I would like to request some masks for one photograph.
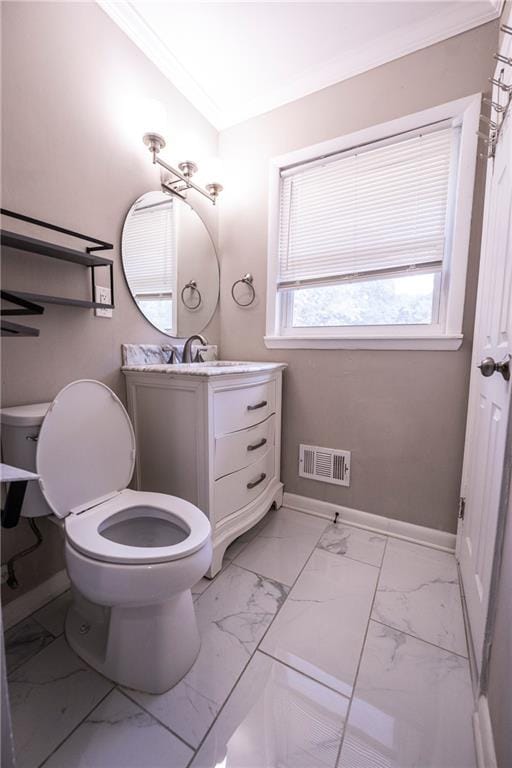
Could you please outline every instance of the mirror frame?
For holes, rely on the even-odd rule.
[[[217,268],[218,280],[218,285],[215,306],[213,311],[206,325],[200,329],[191,333],[202,333],[207,326],[212,320],[218,308],[220,300],[220,263],[215,242],[209,227],[204,219],[193,205],[181,195],[164,188],[158,190],[149,190],[138,196],[128,209],[124,217],[121,230],[120,243],[120,258],[124,280],[130,296],[138,311],[145,321],[168,339],[185,340],[191,335],[183,336],[173,336],[160,329],[150,320],[146,316],[140,308],[131,290],[125,268],[123,256],[123,235],[127,220],[130,213],[135,205],[141,198],[141,197],[149,192],[158,192],[178,199],[187,205],[198,217],[205,228],[213,247],[213,251]]]

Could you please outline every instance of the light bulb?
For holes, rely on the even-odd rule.
[[[222,185],[224,181],[224,174],[222,162],[219,157],[210,157],[205,160],[201,168],[201,175],[207,184],[213,184],[213,183]]]
[[[157,134],[165,137],[168,129],[168,124],[167,111],[163,103],[155,99],[144,99],[140,107],[144,128],[143,133]]]

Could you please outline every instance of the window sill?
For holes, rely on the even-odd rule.
[[[347,336],[343,337],[315,336],[265,336],[264,341],[267,348],[272,349],[327,349],[378,350],[411,350],[452,351],[457,350],[462,346],[463,334],[447,335],[417,336]]]

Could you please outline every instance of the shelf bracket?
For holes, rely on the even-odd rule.
[[[39,329],[14,323],[2,319],[0,327],[0,336],[5,337],[28,336],[38,337],[40,333]]]
[[[6,309],[2,308],[0,311],[0,316],[40,315],[44,313],[44,307],[35,303],[4,290],[0,290],[0,298],[13,304],[18,305],[21,309]]]

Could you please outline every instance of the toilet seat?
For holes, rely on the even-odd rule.
[[[136,564],[162,563],[187,557],[200,549],[209,541],[211,530],[207,517],[193,504],[172,495],[131,490],[126,488],[132,477],[135,460],[135,436],[129,417],[120,400],[106,385],[94,380],[80,380],[72,383],[60,391],[48,409],[38,437],[36,456],[36,466],[42,493],[55,515],[65,519],[65,529],[69,545],[89,558],[109,563]],[[113,539],[104,534],[117,525],[123,529]],[[163,547],[153,545],[160,536],[167,541]]]
[[[85,510],[127,488],[132,476],[135,462],[135,436],[129,417],[120,400],[106,385],[94,380],[80,380],[71,383],[62,389],[50,405],[39,432],[36,453],[36,470],[40,477],[39,484],[44,497],[56,516],[64,519],[70,512]]]
[[[208,542],[210,535],[210,525],[206,517],[197,507],[182,499],[165,494],[136,491],[126,489],[110,499],[84,512],[69,515],[65,522],[66,535],[71,546],[92,559],[115,563],[130,564],[141,564],[158,563],[181,559],[199,550]],[[182,529],[186,537],[178,543],[160,547],[148,547],[118,543],[102,535],[102,525],[115,516],[121,514],[126,520],[130,515],[130,510],[144,508],[154,510],[154,516],[163,520],[167,519]],[[142,516],[151,517],[151,513]]]

